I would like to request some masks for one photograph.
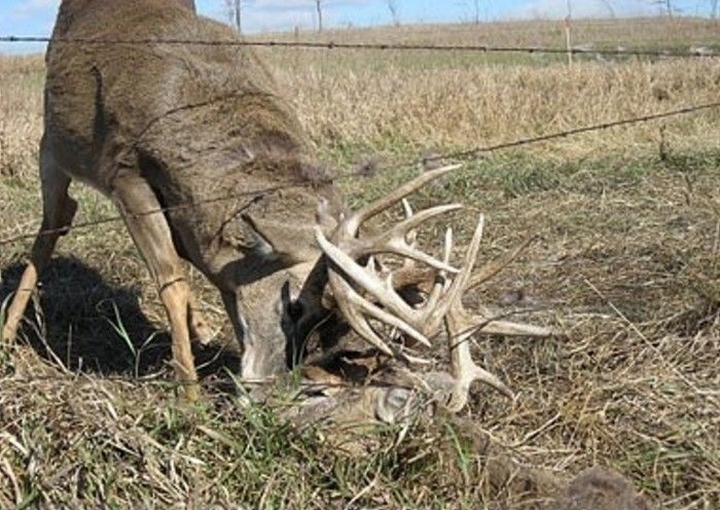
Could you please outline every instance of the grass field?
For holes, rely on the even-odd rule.
[[[511,505],[507,488],[487,480],[488,451],[474,440],[482,432],[519,465],[540,467],[566,478],[595,463],[611,467],[630,477],[638,488],[669,510],[720,508],[720,110],[714,110],[592,133],[485,155],[413,200],[418,206],[457,200],[488,214],[481,259],[490,260],[510,252],[532,234],[536,238],[508,268],[469,299],[503,310],[514,307],[538,309],[526,320],[554,326],[567,334],[544,340],[493,338],[480,341],[474,356],[519,393],[512,402],[481,386],[474,387],[470,408],[458,419],[419,420],[399,444],[392,429],[376,431],[363,455],[331,445],[322,435],[297,432],[267,408],[240,409],[236,398],[216,387],[224,379],[213,362],[206,369],[207,399],[191,413],[173,400],[164,315],[144,266],[120,222],[74,230],[61,241],[24,332],[30,343],[0,351],[0,507],[298,508],[538,508]],[[379,52],[264,49],[260,51],[295,104],[322,157],[346,175],[368,160],[380,169],[373,175],[340,180],[350,204],[361,204],[417,171],[419,158],[715,101],[720,97],[720,58],[581,60],[569,68],[561,58],[418,52]],[[40,216],[36,149],[42,127],[42,57],[0,57],[0,240],[36,231]],[[472,26],[408,27],[331,32],[322,36],[338,41],[369,40],[472,44],[562,46],[561,25],[548,22]],[[645,48],[717,45],[717,24],[679,18],[577,23],[575,43]],[[15,289],[30,238],[0,245],[0,303]],[[70,191],[81,202],[76,224],[116,215],[108,202],[80,185]],[[207,312],[224,337],[231,334],[211,288],[193,273]],[[472,214],[457,217],[459,244],[469,240]]]

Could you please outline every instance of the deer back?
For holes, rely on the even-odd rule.
[[[45,137],[59,163],[68,173],[109,195],[116,177],[137,171],[152,186],[162,205],[171,209],[168,215],[179,252],[212,277],[237,255],[225,250],[257,249],[259,228],[267,232],[261,241],[282,254],[283,243],[307,248],[288,263],[317,254],[311,230],[319,193],[339,203],[333,187],[314,163],[312,147],[298,120],[264,66],[231,28],[194,14],[189,2],[162,0],[132,0],[109,2],[101,0],[64,0],[47,54]],[[248,235],[247,223],[239,219],[256,218]],[[284,225],[283,236],[273,231],[277,225]],[[212,202],[214,197],[235,197],[227,200]]]

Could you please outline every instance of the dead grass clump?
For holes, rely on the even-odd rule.
[[[37,163],[37,146],[41,132],[41,87],[43,82],[44,66],[42,59],[38,57],[14,57],[0,56],[0,178],[28,178],[34,174]]]

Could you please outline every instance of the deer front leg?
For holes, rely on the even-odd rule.
[[[55,247],[58,238],[65,233],[65,228],[70,226],[77,208],[77,203],[67,195],[70,179],[55,162],[50,151],[43,147],[45,142],[43,138],[40,153],[40,171],[42,184],[43,218],[40,230],[34,241],[29,262],[23,273],[19,286],[8,309],[2,330],[2,340],[9,343],[15,340],[19,326],[31,296],[35,288],[40,275],[50,259]]]
[[[173,365],[176,375],[182,386],[182,392],[187,400],[194,401],[198,396],[197,378],[190,340],[190,321],[192,317],[191,305],[193,301],[180,258],[173,244],[170,228],[164,215],[160,210],[160,205],[150,186],[142,177],[133,174],[117,176],[111,197],[122,213],[127,227],[159,290],[160,296],[168,317],[172,340]]]

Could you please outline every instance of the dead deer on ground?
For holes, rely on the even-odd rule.
[[[39,147],[44,217],[19,287],[8,310],[2,334],[5,341],[13,341],[38,277],[47,265],[59,237],[69,230],[78,204],[67,194],[71,178],[84,182],[110,198],[122,214],[127,227],[156,284],[170,324],[174,368],[188,398],[197,398],[197,380],[190,340],[209,341],[211,334],[190,291],[181,259],[189,260],[218,288],[242,349],[242,378],[263,379],[286,370],[294,363],[307,335],[335,310],[358,334],[387,355],[411,357],[378,335],[378,321],[427,346],[446,326],[450,330],[455,406],[463,405],[470,382],[480,378],[504,390],[504,385],[472,362],[465,337],[476,330],[537,335],[547,335],[547,330],[470,316],[462,310],[460,298],[473,279],[472,270],[483,229],[481,220],[462,268],[451,266],[452,241],[448,235],[444,256],[438,259],[418,249],[410,239],[417,227],[431,218],[458,209],[459,205],[438,206],[413,214],[385,232],[369,237],[358,236],[362,224],[428,183],[453,170],[452,166],[429,171],[352,214],[346,213],[336,188],[314,156],[310,142],[288,101],[280,94],[268,71],[231,28],[196,15],[191,2],[176,0],[62,0],[47,56],[43,136]],[[390,252],[410,261],[396,274],[408,281],[429,270],[434,273],[424,304],[412,307],[395,291],[399,284],[383,279],[383,269],[373,269],[372,256]],[[202,43],[170,44],[163,40],[196,40]],[[412,264],[424,264],[423,272]]]

